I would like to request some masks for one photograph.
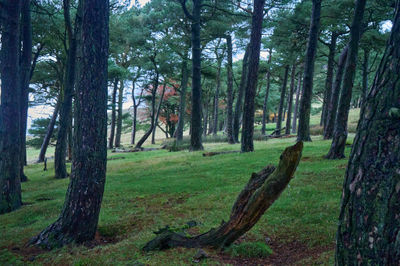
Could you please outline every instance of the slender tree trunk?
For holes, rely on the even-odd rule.
[[[21,88],[20,109],[20,136],[21,144],[20,146],[21,150],[20,157],[21,155],[20,164],[20,177],[22,183],[28,180],[28,179],[24,172],[24,167],[27,161],[26,150],[26,142],[27,120],[28,111],[29,93],[29,87],[30,75],[32,59],[32,28],[31,19],[30,0],[23,0],[22,3],[21,15],[22,25],[22,50],[20,62],[20,84]]]
[[[286,65],[285,67],[285,71],[284,75],[283,82],[281,90],[280,102],[278,112],[278,116],[276,126],[277,134],[280,135],[281,126],[282,122],[283,111],[284,101],[286,96],[287,84],[289,69],[289,65]]]
[[[1,95],[0,118],[0,214],[7,213],[19,208],[22,204],[21,198],[20,163],[20,104],[21,91],[19,73],[19,42],[20,24],[19,19],[21,8],[21,1],[9,0],[3,0],[1,9],[3,18],[2,23],[1,45],[0,56]]]
[[[107,0],[82,0],[82,37],[82,58],[76,96],[76,114],[77,120],[74,138],[74,152],[71,177],[63,209],[57,221],[48,227],[37,236],[30,243],[48,248],[58,247],[73,242],[80,243],[94,239],[97,227],[104,188],[106,174],[107,140],[107,76],[108,54],[108,24],[109,4]]]
[[[314,66],[320,25],[321,9],[321,0],[313,0],[313,5],[309,37],[305,59],[304,77],[303,84],[302,95],[300,104],[299,119],[299,125],[297,139],[303,141],[311,141],[310,132],[310,118],[313,84]]]
[[[337,108],[339,99],[339,95],[341,90],[341,86],[348,52],[348,45],[343,50],[340,56],[338,65],[334,84],[332,90],[331,98],[328,104],[327,112],[326,116],[326,124],[324,128],[324,139],[331,139],[333,136],[334,127],[336,119]]]
[[[262,24],[263,16],[263,11],[265,0],[261,0],[259,1],[254,1],[254,8],[252,18],[252,24],[250,42],[249,59],[249,63],[246,82],[245,97],[244,104],[243,121],[243,125],[241,141],[241,152],[249,152],[254,151],[253,139],[254,129],[254,112],[255,94],[257,86],[257,82],[261,41]]]
[[[176,134],[176,139],[178,142],[182,141],[185,122],[184,121],[186,109],[186,93],[189,74],[188,71],[188,67],[187,62],[188,58],[188,53],[186,52],[182,62],[182,76],[180,90],[179,116]]]
[[[239,134],[242,115],[243,96],[244,96],[246,86],[247,82],[248,69],[248,65],[250,46],[248,45],[245,52],[243,60],[242,71],[241,79],[239,87],[238,96],[236,102],[234,115],[233,124],[233,133],[234,139],[236,143],[239,143]]]
[[[333,138],[330,150],[325,158],[332,159],[338,159],[346,157],[344,153],[347,136],[347,128],[348,118],[352,94],[353,85],[356,72],[356,68],[358,51],[359,42],[361,35],[363,18],[366,2],[366,0],[357,0],[356,5],[354,18],[351,29],[350,34],[349,48],[343,80],[343,87],[341,91],[341,95],[339,101],[339,107],[337,112]]]
[[[115,147],[120,147],[121,145],[122,124],[123,108],[123,97],[124,85],[124,81],[122,80],[120,80],[120,85],[118,91],[118,108],[116,128],[115,143]]]
[[[328,47],[329,49],[328,61],[327,66],[327,71],[324,96],[323,109],[321,120],[321,125],[325,127],[326,125],[328,112],[328,108],[329,102],[331,98],[333,85],[333,74],[335,61],[336,49],[336,45],[338,36],[339,36],[337,32],[332,32],[331,35],[331,41]]]
[[[69,13],[70,5],[69,0],[63,0],[65,25],[68,36],[68,41],[69,47],[67,53],[67,63],[64,81],[63,99],[59,113],[59,123],[55,153],[55,159],[54,163],[55,169],[55,178],[60,179],[66,178],[68,175],[66,165],[67,141],[67,135],[69,128],[72,111],[72,101],[74,90],[75,80],[77,43],[76,38],[76,25],[73,33],[72,25],[70,21],[70,11]]]
[[[336,265],[398,265],[400,261],[400,240],[399,236],[400,220],[400,195],[399,184],[400,154],[400,111],[399,107],[400,91],[399,81],[400,55],[400,1],[396,1],[396,11],[391,34],[383,57],[377,72],[371,89],[362,108],[356,135],[346,173],[342,196],[336,244]]]
[[[67,137],[67,157],[69,161],[72,161],[73,145],[73,117],[71,114],[70,118],[68,130]]]
[[[227,124],[227,136],[228,142],[229,144],[233,144],[235,143],[233,133],[233,83],[232,62],[232,39],[230,35],[227,35],[227,56],[228,60],[227,71],[227,114],[226,118]]]
[[[166,87],[166,83],[164,83],[162,92],[161,97],[159,101],[159,105],[158,106],[156,115],[154,121],[154,125],[152,133],[152,139],[151,143],[154,144],[155,144],[155,136],[156,130],[158,123],[158,119],[161,109],[164,98],[164,95]]]
[[[204,111],[203,116],[203,136],[205,137],[207,134],[208,116],[209,116],[208,112],[209,114],[208,108],[209,110],[209,103],[207,98],[206,101],[204,104],[203,113]],[[211,125],[210,126],[211,128]]]
[[[201,14],[201,10],[202,0],[193,0],[192,23],[191,27],[192,35],[191,39],[192,41],[192,98],[191,123],[191,137],[190,150],[192,151],[203,150],[202,139],[202,127],[201,106],[202,102],[201,97],[201,55],[200,32]]]
[[[116,96],[118,88],[118,79],[115,79],[113,84],[114,86],[113,88],[111,108],[112,108],[111,115],[111,119],[110,134],[108,148],[111,149],[113,148],[114,144],[115,131],[116,123]]]
[[[368,90],[368,77],[369,59],[369,50],[365,48],[364,50],[363,48],[364,55],[362,69],[362,89],[361,102],[360,106],[362,106],[364,104]]]
[[[222,58],[222,54],[218,60],[217,74],[216,81],[216,89],[214,98],[213,115],[214,113],[213,124],[213,135],[216,135],[218,131],[218,126],[219,118],[218,120],[219,112],[219,92],[221,84],[221,78]]]
[[[139,106],[141,101],[142,93],[141,94],[139,97],[138,101],[136,103],[135,90],[135,81],[133,81],[132,84],[132,96],[133,106],[132,123],[131,142],[132,145],[135,144],[135,140],[137,127],[137,110]]]
[[[300,95],[302,86],[302,71],[300,71],[298,75],[298,82],[296,94],[296,101],[293,113],[292,129],[292,133],[296,133],[297,129],[297,121],[300,98]]]
[[[59,110],[60,102],[60,100],[58,100],[54,109],[53,114],[51,118],[50,122],[47,128],[46,134],[42,143],[37,163],[40,163],[44,161],[46,152],[52,136],[56,122]]]
[[[285,133],[289,135],[291,131],[291,120],[293,101],[293,97],[295,86],[296,67],[296,62],[295,62],[292,67],[291,77],[291,81],[289,93],[288,98],[288,106],[287,117]]]
[[[266,90],[263,105],[263,109],[262,126],[262,130],[261,128],[262,135],[266,135],[266,130],[267,114],[268,116],[267,109],[268,101],[270,86],[270,76],[271,69],[270,71],[271,66],[270,66],[272,58],[272,50],[270,47],[269,52],[269,57],[268,62],[269,68],[266,75],[267,82],[266,86]]]

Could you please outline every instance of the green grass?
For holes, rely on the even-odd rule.
[[[25,264],[116,265],[131,264],[138,261],[147,265],[180,265],[191,264],[196,250],[182,248],[159,252],[143,253],[141,249],[145,243],[154,237],[153,231],[166,225],[181,227],[191,220],[195,220],[200,225],[189,230],[197,233],[206,231],[228,219],[231,207],[252,173],[258,171],[268,164],[278,162],[279,156],[285,147],[294,143],[294,139],[273,139],[266,141],[255,141],[255,152],[243,154],[235,153],[211,157],[203,157],[201,152],[169,152],[164,150],[136,153],[110,154],[109,157],[122,158],[108,162],[106,185],[98,229],[101,235],[112,243],[97,246],[93,248],[73,245],[37,255],[32,263],[27,260],[33,257],[24,247],[25,243],[57,218],[61,210],[69,180],[54,180],[53,175],[53,163],[49,161],[49,171],[43,172],[42,165],[30,165],[25,169],[30,181],[22,185],[23,202],[27,204],[15,212],[0,216],[0,264]],[[317,262],[328,264],[333,258],[334,238],[336,228],[343,177],[347,160],[329,161],[321,158],[329,150],[330,141],[324,141],[319,137],[315,137],[313,142],[306,143],[302,159],[295,176],[288,187],[252,230],[247,233],[244,241],[250,246],[269,237],[283,244],[298,240],[308,249],[323,247],[323,251]],[[229,150],[239,150],[241,145],[230,145],[223,143],[204,144],[207,151]],[[201,262],[205,265],[222,264],[219,252],[209,251],[210,257]],[[308,265],[315,261],[311,258],[304,258]]]

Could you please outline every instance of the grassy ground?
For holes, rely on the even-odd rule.
[[[203,232],[219,225],[223,219],[227,220],[232,206],[237,196],[248,180],[252,172],[258,171],[268,164],[276,164],[283,149],[296,141],[292,138],[255,142],[255,152],[243,154],[236,153],[204,158],[201,152],[169,152],[164,150],[136,153],[109,154],[107,179],[96,241],[86,246],[73,245],[47,252],[33,248],[24,247],[27,241],[57,219],[63,204],[69,180],[56,180],[52,177],[54,172],[53,163],[49,162],[49,170],[43,173],[41,165],[30,165],[25,169],[30,181],[22,185],[24,207],[14,212],[0,216],[0,265],[52,264],[73,265],[134,265],[138,262],[148,265],[192,265],[195,249],[176,249],[160,252],[142,253],[141,248],[154,237],[153,231],[166,225],[181,227],[193,219],[200,225],[189,230],[191,234]],[[334,242],[342,184],[347,159],[332,161],[323,159],[329,148],[330,142],[315,136],[312,143],[306,143],[302,159],[295,177],[288,187],[252,230],[245,235],[232,250],[221,252],[206,250],[209,257],[198,264],[203,265],[216,265],[225,264],[240,265],[247,264],[302,265],[331,265],[333,261]],[[206,151],[239,150],[240,145],[217,144],[205,144]],[[266,241],[274,253],[266,258],[261,258]],[[31,150],[30,156],[37,156]],[[346,147],[347,156],[350,148]]]

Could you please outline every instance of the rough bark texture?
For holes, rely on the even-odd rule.
[[[227,43],[227,57],[228,61],[227,70],[227,109],[226,124],[227,128],[226,131],[227,135],[228,143],[233,144],[235,143],[233,135],[233,88],[232,57],[232,39],[230,35],[228,35],[226,39]]]
[[[54,158],[55,178],[59,179],[66,178],[68,175],[66,165],[67,141],[67,136],[70,124],[70,121],[72,113],[72,101],[74,92],[76,63],[77,41],[76,36],[77,27],[75,23],[75,30],[72,29],[72,24],[70,20],[70,4],[69,0],[64,0],[63,2],[65,25],[68,37],[68,45],[66,69],[64,78],[64,82],[62,102],[59,112],[59,124]]]
[[[289,70],[289,65],[286,65],[285,68],[284,76],[282,85],[281,90],[280,101],[278,111],[278,116],[276,124],[276,129],[279,133],[281,131],[282,125],[282,120],[284,115],[283,110],[284,105],[285,101],[287,87],[287,83]]]
[[[368,80],[369,62],[369,50],[366,48],[363,49],[364,54],[362,68],[362,87],[361,104],[360,103],[361,107],[365,101],[366,96],[368,92]]]
[[[245,52],[243,60],[242,71],[241,79],[239,87],[238,96],[236,102],[234,115],[233,124],[233,133],[234,139],[236,143],[239,143],[240,120],[242,114],[243,98],[247,82],[248,64],[248,59],[250,46],[248,45]]]
[[[272,58],[272,50],[270,47],[269,51],[269,55],[268,62],[269,68],[266,75],[267,82],[266,86],[266,90],[264,98],[263,107],[262,126],[262,130],[261,128],[262,135],[266,135],[266,126],[268,113],[267,112],[268,100],[270,88],[270,81],[271,75],[270,66]]]
[[[324,127],[324,139],[331,139],[333,136],[334,129],[336,118],[337,109],[343,76],[348,52],[348,45],[343,50],[339,58],[339,61],[336,73],[335,81],[332,90],[330,101],[329,100],[326,116],[326,123]]]
[[[21,40],[22,42],[22,49],[20,61],[20,84],[21,88],[20,109],[20,138],[21,142],[20,146],[21,150],[20,155],[20,177],[22,183],[28,180],[27,176],[24,173],[24,167],[26,164],[26,142],[27,120],[28,111],[29,93],[29,85],[31,68],[32,58],[32,26],[31,21],[30,0],[23,0],[21,12],[22,34]]]
[[[3,0],[1,9],[3,17],[2,24],[0,60],[1,62],[0,68],[1,82],[0,131],[0,214],[7,213],[19,208],[22,204],[21,197],[20,170],[20,107],[19,105],[21,93],[19,73],[19,39],[20,27],[19,18],[21,7],[21,1],[9,0]]]
[[[332,32],[331,35],[331,40],[328,46],[329,52],[328,57],[327,68],[327,72],[325,84],[324,100],[323,105],[323,110],[321,120],[321,125],[326,126],[327,117],[328,111],[327,111],[330,99],[331,99],[333,83],[333,74],[335,61],[336,47],[337,39],[339,35],[337,32]]]
[[[154,239],[146,244],[144,248],[145,251],[160,250],[176,247],[186,247],[190,248],[199,247],[209,247],[218,249],[227,247],[253,227],[258,221],[264,213],[273,203],[277,199],[293,177],[301,157],[303,143],[301,141],[295,145],[285,149],[280,158],[279,164],[277,168],[271,165],[266,167],[258,173],[253,173],[245,188],[241,192],[232,208],[229,221],[223,223],[217,228],[193,237],[188,237],[182,234],[171,231],[168,227],[157,232],[158,236]]]
[[[76,116],[77,120],[74,138],[74,153],[72,165],[71,179],[68,189],[63,209],[58,220],[32,239],[30,243],[47,248],[59,247],[72,242],[81,243],[93,239],[96,231],[105,182],[107,149],[107,97],[108,31],[109,1],[105,0],[82,0],[82,35],[82,60],[77,82],[76,107]]]
[[[347,126],[354,80],[356,72],[356,68],[358,52],[359,42],[361,35],[363,17],[366,3],[366,0],[357,0],[355,9],[355,13],[350,32],[349,49],[346,61],[342,87],[336,119],[333,138],[330,150],[325,158],[332,159],[339,159],[345,157],[344,153],[347,136]]]
[[[291,130],[291,118],[293,106],[293,97],[295,86],[296,67],[296,63],[294,63],[292,67],[291,77],[291,81],[289,93],[288,98],[288,105],[287,116],[286,125],[285,134],[290,134]]]
[[[336,256],[336,265],[400,265],[400,180],[399,176],[400,162],[400,76],[398,71],[400,67],[400,1],[396,2],[396,13],[391,35],[371,89],[361,112],[361,118],[359,122],[346,174],[343,190],[337,237]]]
[[[115,143],[115,147],[120,147],[121,143],[122,126],[123,106],[123,99],[124,85],[124,81],[122,80],[120,80],[120,85],[118,91],[118,106],[117,121],[116,126]]]
[[[298,75],[298,82],[297,86],[296,97],[295,106],[293,112],[292,129],[292,133],[296,133],[297,131],[297,121],[299,105],[300,101],[300,97],[302,85],[302,71],[300,71]]]
[[[47,128],[46,134],[44,138],[43,142],[41,146],[40,153],[37,162],[38,163],[44,162],[47,149],[51,139],[53,133],[57,118],[60,104],[60,101],[58,100],[55,107],[49,124]]]
[[[118,87],[118,79],[116,79],[115,78],[113,86],[114,85],[112,94],[111,105],[112,110],[111,111],[111,117],[110,134],[108,146],[109,149],[112,149],[114,146],[115,131],[116,123],[116,98]]]
[[[253,139],[254,129],[254,115],[255,109],[254,104],[258,78],[258,72],[260,52],[261,38],[263,14],[263,10],[265,2],[265,0],[258,1],[254,1],[254,6],[252,18],[252,24],[250,41],[249,48],[249,62],[246,81],[245,97],[244,101],[243,122],[241,141],[241,152],[249,152],[254,151]]]
[[[309,36],[305,58],[304,76],[302,94],[300,105],[299,118],[299,123],[297,139],[303,141],[311,141],[310,132],[310,118],[311,106],[313,83],[314,66],[320,25],[321,9],[321,0],[313,0],[312,14],[311,21]]]
[[[186,108],[186,93],[188,81],[188,77],[189,77],[187,61],[188,59],[188,53],[186,52],[182,62],[182,76],[180,88],[180,94],[179,111],[179,115],[176,132],[176,138],[177,142],[182,141],[185,122],[184,120],[185,116]]]

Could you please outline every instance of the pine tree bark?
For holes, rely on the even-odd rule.
[[[228,60],[227,69],[227,114],[226,118],[227,124],[227,131],[226,129],[228,142],[229,144],[233,144],[235,143],[233,133],[233,76],[232,69],[233,71],[232,54],[232,39],[231,35],[227,35],[226,39],[227,43],[227,58]]]
[[[334,74],[333,76],[334,69],[336,50],[337,39],[339,35],[337,32],[332,32],[331,35],[331,40],[328,46],[329,52],[328,57],[327,68],[327,72],[325,84],[324,100],[323,105],[323,110],[321,120],[321,125],[325,128],[327,120],[329,102],[332,94],[333,80]]]
[[[321,12],[321,4],[322,0],[313,0],[312,14],[308,41],[306,54],[305,58],[304,75],[303,82],[302,95],[300,103],[299,120],[299,124],[298,131],[297,140],[302,141],[311,141],[310,132],[310,118],[313,84],[314,66],[317,48],[318,37],[319,33]]]
[[[360,106],[362,106],[365,101],[366,96],[368,92],[368,78],[369,60],[369,50],[366,48],[363,49],[364,54],[362,68],[362,87],[361,102]]]
[[[262,134],[262,135],[266,135],[266,126],[268,113],[267,112],[268,101],[270,88],[270,81],[271,73],[270,66],[272,58],[272,50],[270,47],[269,51],[269,55],[268,62],[269,68],[266,75],[267,84],[266,85],[266,90],[264,98],[263,107],[262,126],[261,130]]]
[[[297,121],[299,105],[300,101],[300,97],[302,85],[302,71],[300,71],[298,75],[298,81],[296,93],[296,97],[295,104],[293,112],[292,129],[292,133],[294,133],[294,135],[297,131]]]
[[[249,62],[246,81],[245,97],[244,101],[243,122],[241,142],[241,152],[249,152],[254,151],[253,139],[254,129],[254,122],[255,108],[254,108],[256,88],[257,88],[258,76],[259,59],[260,55],[261,37],[262,28],[263,12],[265,0],[258,1],[254,1],[254,7],[253,11],[252,20],[251,34],[249,48]]]
[[[0,53],[1,59],[0,71],[1,81],[0,129],[0,214],[7,213],[17,209],[22,205],[21,196],[20,163],[21,156],[20,155],[20,102],[21,92],[19,72],[19,45],[20,23],[19,19],[21,8],[21,1],[9,0],[4,0],[2,3],[2,14],[3,18],[2,22],[1,47]]]
[[[107,156],[107,77],[108,55],[108,27],[109,5],[108,0],[81,0],[82,14],[82,53],[81,66],[79,70],[76,98],[76,116],[77,120],[74,138],[74,152],[71,177],[63,209],[58,220],[32,239],[30,243],[47,248],[59,247],[72,242],[81,243],[93,239],[96,231],[105,183]]]
[[[58,100],[55,107],[51,118],[49,124],[47,128],[46,134],[42,143],[39,155],[37,162],[38,163],[44,162],[47,149],[54,131],[54,129],[56,122],[59,110],[60,102],[60,100]]]
[[[339,96],[341,89],[342,82],[348,51],[348,45],[343,50],[340,56],[335,79],[330,100],[328,104],[327,112],[326,117],[326,124],[324,128],[324,139],[331,139],[333,136],[334,128],[336,120],[337,108],[339,100]]]
[[[343,80],[343,87],[341,92],[334,130],[333,138],[330,150],[326,156],[327,159],[338,159],[346,157],[344,153],[347,136],[347,126],[353,87],[355,77],[359,43],[362,30],[362,24],[366,2],[366,0],[357,0],[356,2],[355,13],[350,32],[349,48]]]
[[[162,250],[177,247],[186,247],[190,248],[201,247],[209,247],[219,249],[227,247],[253,227],[286,187],[292,178],[300,160],[303,146],[302,141],[295,145],[285,149],[280,158],[279,164],[277,168],[271,165],[266,167],[258,173],[253,173],[245,188],[241,192],[232,208],[229,221],[222,223],[219,227],[202,234],[192,237],[187,237],[182,234],[174,232],[167,227],[157,232],[158,236],[154,239],[146,244],[143,251]]]
[[[291,131],[291,118],[293,106],[293,97],[295,86],[296,67],[296,62],[292,64],[291,81],[290,88],[288,98],[288,105],[287,118],[286,125],[285,134],[289,135]]]
[[[362,108],[356,135],[349,161],[344,182],[336,245],[336,265],[400,265],[400,235],[399,231],[400,225],[400,192],[399,188],[400,150],[400,107],[399,103],[400,95],[399,77],[400,59],[400,1],[396,1],[396,11],[391,34],[383,57],[377,72],[371,89]]]
[[[242,116],[243,97],[245,91],[245,87],[247,83],[246,78],[247,80],[248,61],[250,45],[247,45],[243,60],[242,71],[241,79],[239,87],[238,96],[236,102],[234,115],[233,122],[233,133],[234,139],[236,143],[240,143],[239,142],[240,120]]]
[[[221,85],[221,70],[222,66],[223,54],[219,55],[217,49],[215,52],[217,59],[217,69],[216,84],[216,88],[214,97],[213,114],[214,115],[213,120],[213,135],[217,135],[219,124],[219,93]]]
[[[280,135],[282,122],[283,113],[283,109],[285,101],[287,87],[287,83],[289,70],[289,65],[286,65],[285,68],[284,76],[282,85],[281,90],[280,102],[278,110],[278,116],[276,124],[276,130],[278,135]]]
[[[29,93],[29,85],[31,68],[32,58],[32,28],[31,19],[30,0],[23,0],[22,2],[21,17],[22,35],[21,39],[22,43],[22,49],[20,63],[20,84],[21,88],[20,109],[20,136],[21,144],[20,146],[21,150],[20,157],[21,155],[20,164],[20,177],[22,183],[28,180],[28,179],[24,172],[24,167],[26,164],[27,159],[26,152],[26,142],[27,120],[28,111]]]
[[[66,178],[68,175],[66,165],[67,143],[67,136],[70,124],[70,120],[72,115],[72,102],[74,91],[75,80],[77,43],[76,38],[76,33],[77,27],[75,22],[75,29],[72,28],[72,24],[70,18],[70,0],[64,0],[63,3],[65,26],[68,37],[68,45],[66,69],[64,80],[62,103],[59,112],[59,124],[54,158],[55,178],[60,179]]]
[[[112,107],[111,114],[111,119],[110,134],[108,146],[109,149],[112,149],[114,146],[115,131],[116,125],[116,95],[118,90],[118,86],[119,80],[117,79],[115,79],[113,85],[114,85],[112,95],[111,109]]]
[[[124,81],[122,80],[120,80],[120,85],[118,91],[118,106],[117,121],[116,126],[115,143],[115,147],[120,147],[121,145],[122,124],[123,108],[123,99],[124,85]]]
[[[179,142],[183,140],[183,134],[185,122],[184,120],[185,116],[186,108],[186,95],[188,80],[189,75],[188,70],[187,59],[188,61],[188,52],[185,52],[185,55],[182,62],[182,72],[181,74],[182,76],[180,88],[180,94],[179,111],[179,115],[176,133],[176,138],[177,142]]]

